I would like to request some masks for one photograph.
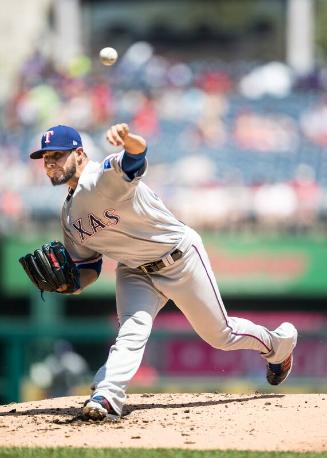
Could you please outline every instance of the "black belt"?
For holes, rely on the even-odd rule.
[[[167,266],[163,261],[164,260],[158,260],[160,261],[156,261],[144,264],[138,267],[140,269],[145,273],[153,273],[158,271]],[[176,261],[182,257],[183,253],[178,249],[174,250],[170,255],[173,260]]]

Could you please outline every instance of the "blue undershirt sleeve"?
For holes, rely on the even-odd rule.
[[[125,173],[131,180],[134,179],[137,174],[140,170],[144,169],[145,163],[145,158],[147,150],[146,148],[143,153],[137,154],[131,154],[125,151],[124,152],[122,160],[122,169]]]
[[[83,264],[78,264],[77,267],[79,269],[91,269],[96,271],[98,278],[100,274],[102,267],[102,259],[100,259],[97,261]]]

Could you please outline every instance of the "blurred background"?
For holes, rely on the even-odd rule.
[[[29,152],[39,145],[41,133],[54,124],[69,124],[81,132],[86,153],[97,161],[114,151],[105,141],[105,131],[112,123],[127,122],[148,140],[150,169],[145,179],[178,217],[202,233],[229,314],[249,318],[273,330],[283,320],[292,321],[300,331],[293,374],[284,386],[275,389],[265,383],[265,366],[261,356],[249,351],[225,352],[212,349],[196,335],[171,301],[157,317],[141,366],[130,387],[132,391],[220,391],[237,392],[260,391],[323,392],[327,387],[327,278],[326,274],[327,244],[327,2],[323,0],[137,0],[2,0],[0,18],[0,169],[0,264],[1,274],[0,303],[0,399],[1,403],[73,394],[88,394],[92,375],[105,360],[118,329],[115,311],[114,263],[107,259],[100,280],[78,298],[45,294],[45,303],[30,285],[17,259],[51,238],[61,238],[59,213],[66,193],[65,187],[52,188],[42,170],[42,161],[29,161]],[[103,67],[98,61],[98,51],[107,45],[117,48],[120,58],[114,67]]]

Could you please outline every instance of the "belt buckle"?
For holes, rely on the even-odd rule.
[[[180,259],[183,255],[183,252],[181,250],[177,249],[171,254],[171,255],[174,261],[176,261]]]
[[[143,272],[147,274],[148,273],[149,273],[147,269],[148,266],[151,266],[152,263],[147,263],[142,265],[141,264],[140,268]]]

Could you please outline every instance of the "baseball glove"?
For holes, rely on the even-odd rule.
[[[29,253],[19,259],[19,261],[23,267],[26,273],[34,285],[41,291],[56,292],[60,288],[66,286],[64,293],[72,293],[80,288],[80,278],[79,271],[70,256],[68,252],[62,243],[58,241],[51,241],[41,246],[41,249],[34,250],[34,254]]]

